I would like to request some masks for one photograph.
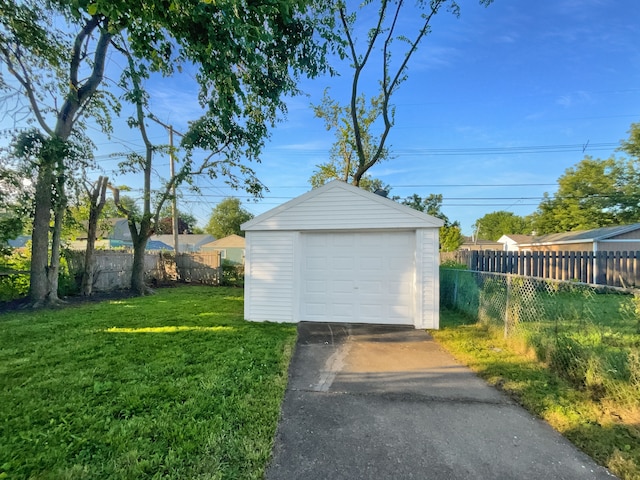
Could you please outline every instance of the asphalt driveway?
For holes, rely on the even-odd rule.
[[[425,332],[407,327],[315,323],[302,322],[298,328],[298,342],[289,371],[289,380],[271,462],[265,478],[274,480],[331,479],[587,479],[615,478],[543,422],[534,417],[458,363]]]

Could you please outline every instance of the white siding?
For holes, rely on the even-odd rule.
[[[416,256],[416,267],[417,301],[421,307],[417,310],[422,312],[422,317],[416,324],[416,328],[426,328],[435,329],[439,328],[439,240],[438,229],[419,229],[416,233],[416,243],[417,247]]]
[[[438,229],[443,221],[339,181],[335,181],[300,196],[245,223],[242,227],[246,232],[245,297],[245,318],[254,321],[294,322],[302,320],[331,321],[339,317],[337,307],[348,304],[345,293],[349,281],[360,290],[360,285],[367,285],[372,295],[377,287],[375,279],[389,274],[374,271],[371,275],[355,272],[339,272],[340,268],[347,266],[347,256],[355,261],[360,257],[382,255],[378,263],[389,262],[398,248],[411,250],[404,264],[402,281],[390,286],[377,281],[387,294],[374,299],[386,302],[376,308],[377,317],[371,313],[375,302],[367,299],[358,300],[356,308],[370,313],[342,315],[344,321],[401,322],[393,316],[402,310],[405,321],[412,321],[416,328],[439,328],[439,280]],[[354,253],[334,242],[352,238],[374,238],[375,234],[380,234],[379,242],[390,236],[406,237],[412,240],[405,246],[391,242],[388,246],[370,249],[375,255],[367,253],[367,249],[356,245]],[[322,234],[327,234],[327,241],[333,241],[327,254],[309,248],[307,234],[320,242]],[[308,261],[324,259],[331,272],[312,273]],[[410,285],[402,291],[409,292],[410,298],[403,298],[399,304],[393,297],[393,285]],[[312,282],[304,285],[305,276]],[[304,258],[307,251],[312,253],[309,258]],[[338,268],[334,262],[342,262]]]
[[[292,322],[294,309],[295,254],[296,232],[246,232],[246,248],[245,269],[246,273],[245,294],[245,319],[256,321]]]
[[[428,226],[438,227],[442,225],[442,221],[391,200],[338,181],[334,182],[312,191],[259,216],[243,225],[244,230],[347,230],[370,229],[413,229]]]

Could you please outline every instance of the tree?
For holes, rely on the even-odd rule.
[[[630,128],[629,133],[629,139],[621,141],[621,146],[619,150],[624,152],[636,160],[640,160],[640,123],[633,123]]]
[[[20,235],[23,231],[25,220],[25,214],[23,206],[26,202],[21,183],[22,178],[20,174],[12,164],[4,157],[0,159],[0,254],[4,254],[9,252],[8,241]]]
[[[92,295],[95,270],[95,245],[100,218],[106,202],[106,193],[108,186],[108,177],[104,176],[100,176],[99,178],[91,187],[87,187],[86,192],[89,202],[89,215],[87,229],[87,242],[85,252],[84,266],[81,283],[81,291],[82,295],[88,296]]]
[[[197,219],[192,215],[178,210],[177,214],[178,218],[178,233],[183,234],[187,233],[190,234],[194,233],[197,229]],[[171,207],[169,204],[161,210],[159,224],[157,225],[155,230],[156,234],[173,234],[172,216]]]
[[[339,139],[337,145],[346,145],[354,151],[355,171],[352,176],[352,183],[357,186],[367,171],[389,155],[385,142],[394,123],[395,109],[391,103],[392,96],[406,79],[409,61],[430,30],[431,19],[444,7],[455,15],[459,15],[459,5],[453,0],[437,0],[416,3],[422,11],[419,19],[402,1],[381,0],[380,2],[362,2],[357,11],[350,12],[346,1],[337,1],[335,9],[335,21],[338,26],[339,35],[345,40],[340,49],[341,57],[348,60],[352,69],[351,85],[348,106],[340,106],[339,102],[331,99],[325,94],[322,108],[315,112],[329,117]],[[383,68],[377,76],[380,90],[377,94],[368,95],[371,100],[367,109],[361,79],[379,65]],[[359,51],[357,31],[364,27],[357,20],[373,18],[373,26],[368,30],[363,48]],[[405,26],[417,23],[418,27],[412,32],[398,30]],[[380,130],[378,135],[372,134],[375,126]],[[488,5],[492,0],[480,0],[482,4]],[[380,52],[380,58],[375,59],[375,52]],[[336,115],[341,121],[332,120]]]
[[[340,159],[332,158],[328,163],[316,165],[317,170],[314,171],[313,175],[309,178],[309,182],[313,188],[317,188],[333,180],[342,179],[340,172],[343,163]],[[368,175],[364,175],[360,180],[359,187],[370,192],[374,192],[377,190],[383,190],[389,192],[391,188],[389,185],[385,185],[382,180],[372,177]]]
[[[479,236],[488,240],[497,241],[502,235],[509,234],[529,234],[531,231],[531,225],[528,219],[507,211],[496,211],[487,214],[477,220],[475,225]]]
[[[401,200],[398,196],[393,198],[403,204],[432,216],[444,220],[444,226],[440,228],[440,250],[445,252],[457,250],[464,241],[464,238],[461,232],[459,221],[450,222],[448,218],[441,210],[443,199],[442,194],[431,194],[423,198],[416,194],[414,194]]]
[[[244,232],[240,228],[241,224],[253,218],[253,215],[242,207],[239,199],[233,197],[229,197],[221,201],[213,210],[205,231],[218,239],[234,234],[244,236]]]
[[[611,158],[605,160],[586,157],[574,167],[568,168],[558,180],[558,189],[553,196],[545,195],[537,210],[533,215],[533,228],[539,234],[581,230],[585,230],[614,225],[622,225],[640,221],[640,172],[637,167],[637,161]]]
[[[343,107],[329,97],[328,90],[325,90],[321,104],[313,106],[315,116],[324,120],[326,129],[335,131],[336,140],[331,149],[329,162],[315,166],[317,169],[309,180],[314,189],[334,179],[340,179],[346,182],[354,182],[358,167],[357,156],[357,148],[353,126],[349,120],[351,116],[350,107]],[[360,126],[361,145],[367,157],[372,156],[380,140],[370,133],[380,114],[380,97],[372,99],[369,108],[365,102],[365,98],[362,94],[357,100],[357,116],[361,119]],[[381,181],[365,174],[360,176],[358,183],[360,187],[372,192],[379,188],[389,191],[389,187],[384,188]],[[388,149],[384,148],[379,155],[379,162],[388,159],[390,155]]]
[[[244,162],[257,159],[271,125],[276,121],[278,112],[284,109],[283,95],[296,93],[296,80],[300,74],[315,75],[324,69],[327,47],[313,39],[315,28],[325,24],[315,18],[309,2],[302,0],[284,0],[268,3],[244,1],[224,2],[177,0],[169,4],[160,0],[130,1],[97,0],[90,2],[63,0],[42,3],[35,0],[1,0],[0,5],[0,62],[16,83],[9,85],[5,77],[0,78],[0,88],[19,89],[42,133],[36,186],[30,297],[35,304],[57,300],[55,273],[59,252],[55,245],[61,223],[57,215],[64,210],[66,181],[74,161],[68,154],[70,139],[78,139],[83,129],[83,119],[93,118],[108,132],[111,127],[111,112],[119,113],[119,103],[104,87],[106,60],[114,49],[128,54],[123,62],[115,60],[108,64],[115,69],[109,76],[120,81],[123,88],[130,86],[134,76],[143,79],[155,72],[169,76],[186,64],[195,66],[200,89],[199,98],[206,113],[194,122],[184,146],[190,150],[203,147],[216,155],[227,149],[221,158],[207,159],[206,168],[194,167],[193,157],[188,155],[180,173],[170,181],[174,186],[196,170],[229,179],[235,168],[239,173],[228,182],[259,195],[261,188]],[[151,231],[152,215],[147,207],[152,190],[145,188],[143,202],[141,247]],[[53,210],[55,221],[52,242],[51,264],[47,265],[49,246],[49,226]],[[138,105],[146,102],[146,92],[137,92],[126,100]],[[148,164],[131,165],[146,174]]]

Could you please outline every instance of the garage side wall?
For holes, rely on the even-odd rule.
[[[255,321],[292,322],[294,307],[295,254],[296,232],[284,231],[280,232],[246,231],[245,267],[245,319]]]
[[[439,229],[435,228],[428,229],[420,229],[416,231],[416,270],[417,300],[419,304],[417,311],[421,312],[420,325],[416,324],[416,328],[439,329]]]

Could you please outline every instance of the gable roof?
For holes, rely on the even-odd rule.
[[[534,237],[532,235],[516,234],[505,234],[500,237],[496,242],[503,243],[507,243],[509,239],[517,244],[527,243],[533,240]]]
[[[640,229],[640,223],[636,223],[629,225],[606,227],[582,231],[548,234],[532,238],[529,242],[520,244],[523,245],[558,244],[580,243],[589,242],[596,242],[604,240]]]
[[[156,240],[147,240],[146,250],[160,250],[173,251],[174,249],[173,247],[163,242]]]
[[[312,230],[406,228],[435,228],[443,226],[443,220],[437,218],[349,184],[340,180],[335,180],[310,191],[256,217],[241,225],[242,230]]]
[[[461,244],[461,248],[463,246],[475,245],[484,246],[490,245],[491,246],[502,247],[502,244],[497,241],[495,241],[484,239],[476,239],[474,240],[470,237],[465,237],[465,241]]]
[[[206,243],[213,241],[214,237],[209,234],[179,234],[178,237],[179,249],[183,243],[185,245],[190,245],[199,246]],[[174,238],[172,234],[161,234],[159,235],[153,235],[151,239],[162,242],[168,245],[173,245],[173,240]]]
[[[215,248],[235,248],[233,247],[241,248],[245,248],[245,238],[238,235],[234,234],[202,245],[201,248],[208,248],[206,249]]]

